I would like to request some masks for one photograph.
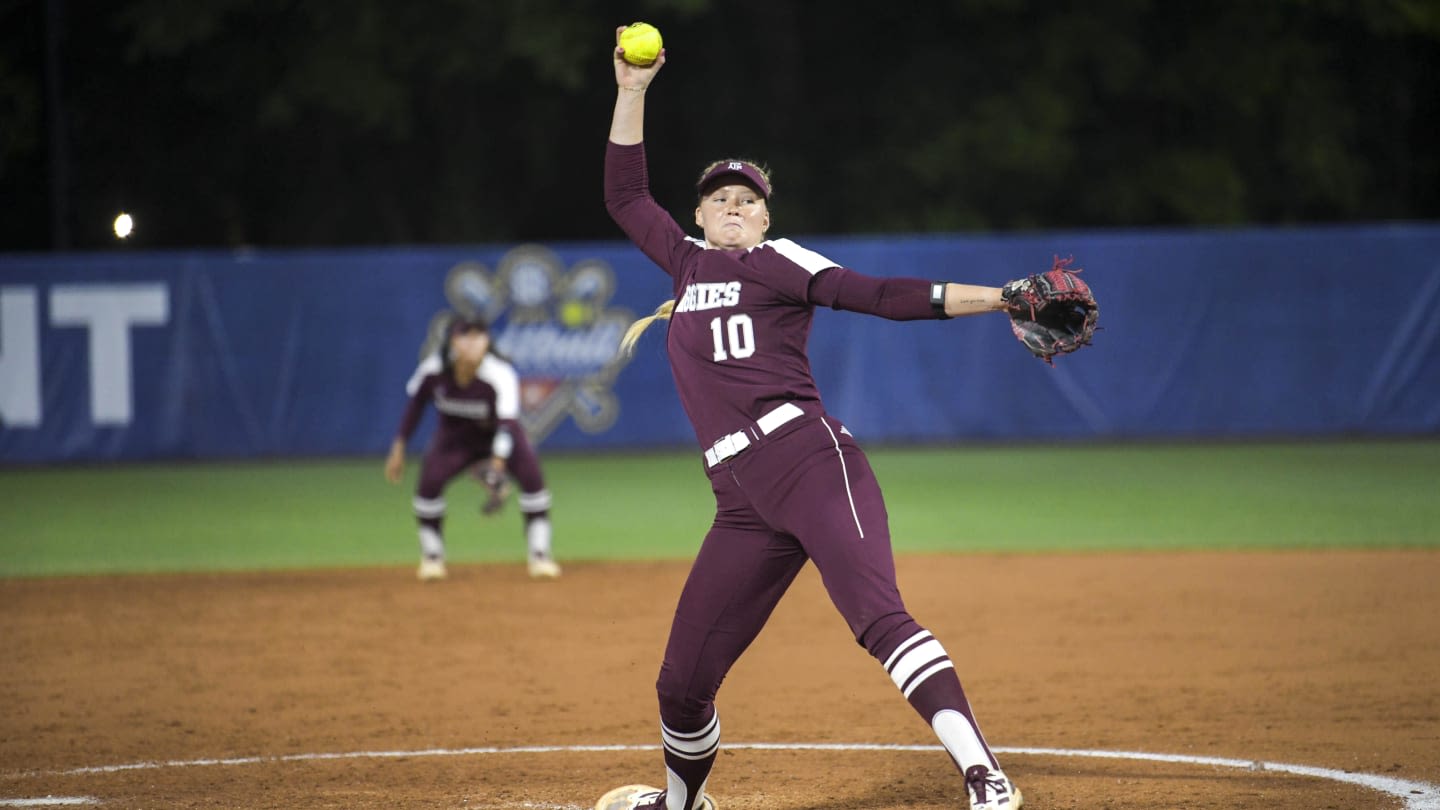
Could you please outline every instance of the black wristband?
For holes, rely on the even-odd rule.
[[[945,310],[945,292],[948,282],[933,282],[930,286],[930,302],[939,319],[949,319],[950,317]]]

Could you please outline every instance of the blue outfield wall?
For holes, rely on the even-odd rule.
[[[629,363],[613,354],[621,329],[669,296],[668,278],[626,242],[314,251],[0,254],[0,460],[10,463],[384,454],[405,404],[403,389],[438,313],[453,307],[484,313],[496,324],[497,341],[525,377],[525,423],[547,449],[596,450],[691,446],[695,441],[675,395],[659,328],[646,335]],[[1440,423],[1440,224],[1273,230],[1064,232],[992,237],[799,238],[802,244],[863,272],[994,285],[1050,266],[1052,255],[1074,255],[1103,307],[1095,345],[1048,367],[1022,350],[1000,314],[938,322],[896,323],[850,313],[818,311],[810,341],[813,370],[830,410],[866,442],[953,442],[971,439],[1091,439],[1436,434]],[[411,447],[417,451],[435,422],[431,413]]]

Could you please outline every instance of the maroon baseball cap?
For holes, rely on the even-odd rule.
[[[447,331],[451,335],[459,335],[474,331],[483,332],[489,332],[488,324],[483,317],[468,315],[457,315],[451,318]]]
[[[703,195],[707,189],[716,185],[719,180],[737,180],[756,189],[767,201],[772,195],[772,190],[762,171],[752,163],[737,159],[732,159],[719,162],[702,176],[696,186],[698,194]]]

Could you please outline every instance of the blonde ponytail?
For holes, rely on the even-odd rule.
[[[657,307],[653,313],[632,323],[624,335],[620,344],[619,351],[627,356],[631,354],[642,333],[656,320],[668,320],[671,316],[676,302],[672,300],[667,300]]]

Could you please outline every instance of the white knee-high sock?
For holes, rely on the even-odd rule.
[[[667,775],[666,810],[695,810],[702,801],[709,774],[719,749],[721,730],[717,711],[703,728],[693,733],[679,733],[661,722],[661,736]]]
[[[418,530],[419,542],[422,554],[425,558],[443,559],[445,555],[444,541],[439,531],[428,526],[421,525]]]
[[[917,625],[917,630],[896,648],[884,663],[886,670],[907,700],[930,725],[962,773],[971,766],[981,764],[991,769],[997,766],[980,732],[948,654],[940,642]]]
[[[548,516],[527,516],[525,530],[529,556],[533,558],[541,557],[546,558],[551,557],[551,525]]]
[[[982,765],[992,769],[995,764],[983,739],[978,728],[961,712],[951,709],[946,709],[937,713],[932,720],[932,728],[942,744],[959,767],[962,773],[973,765]]]

